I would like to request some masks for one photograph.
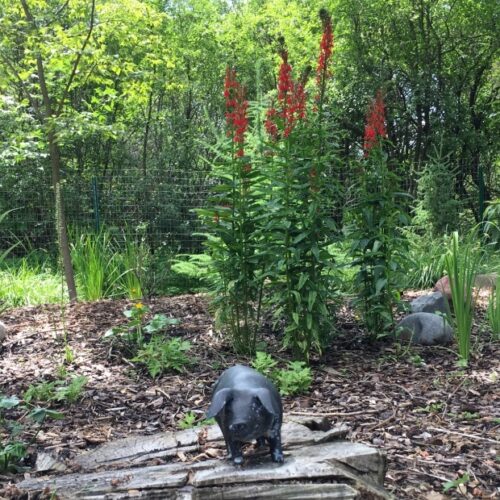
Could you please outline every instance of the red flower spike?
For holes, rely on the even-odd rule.
[[[367,122],[365,126],[364,141],[364,154],[366,158],[369,154],[369,153],[378,143],[379,137],[383,138],[387,137],[385,122],[385,105],[383,99],[382,93],[379,89],[377,92],[375,100],[373,101],[367,114]]]
[[[245,98],[245,93],[244,88],[236,79],[236,71],[228,67],[226,70],[226,74],[224,86],[224,95],[226,102],[226,110],[227,136],[233,138],[233,142],[240,145],[236,152],[236,156],[240,157],[244,156],[244,150],[243,146],[245,133],[248,126],[248,118],[247,116],[248,102]]]
[[[292,69],[288,62],[288,54],[286,50],[282,50],[281,55],[282,59],[282,63],[280,67],[278,83],[278,103],[279,111],[274,108],[270,108],[266,114],[266,119],[264,124],[267,132],[273,140],[277,140],[279,136],[278,122],[283,130],[283,137],[288,137],[299,120],[305,119],[306,113],[306,96],[303,83],[293,81],[291,74]]]
[[[286,50],[281,51],[282,63],[280,67],[278,85],[278,101],[282,102],[286,102],[287,95],[293,91],[293,82],[291,77],[291,73],[292,69],[288,61],[288,54]]]
[[[278,114],[275,108],[270,108],[266,114],[266,119],[264,123],[266,130],[269,135],[273,140],[277,140],[279,135],[278,128],[274,120]]]
[[[329,75],[328,65],[333,51],[334,41],[332,25],[330,16],[326,10],[322,9],[319,13],[323,23],[323,32],[320,44],[320,50],[316,72],[316,80],[319,91],[315,98],[316,100],[320,100],[321,94],[324,90],[324,86],[326,79]]]

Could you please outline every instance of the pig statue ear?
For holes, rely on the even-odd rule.
[[[266,410],[272,415],[277,416],[279,412],[278,407],[277,409],[271,393],[268,389],[262,388],[254,391],[255,395],[260,401]]]
[[[227,388],[217,391],[212,400],[211,405],[206,414],[206,418],[211,418],[216,416],[223,408],[230,398],[232,394],[232,389]]]

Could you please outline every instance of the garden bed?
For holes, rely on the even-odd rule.
[[[481,498],[495,498],[500,479],[498,432],[500,428],[498,384],[500,345],[491,341],[488,333],[476,325],[474,329],[474,354],[466,371],[457,369],[455,352],[442,348],[413,348],[405,353],[387,341],[369,345],[350,309],[340,309],[338,319],[338,335],[322,359],[312,359],[313,383],[308,393],[283,398],[285,415],[326,416],[334,424],[348,424],[348,439],[380,448],[387,452],[388,466],[385,488],[399,498],[443,499],[443,483],[468,475],[470,480],[449,490],[447,494]],[[77,404],[53,407],[65,413],[62,420],[50,421],[36,439],[38,453],[42,450],[69,464],[75,456],[102,443],[134,435],[148,435],[163,431],[178,430],[180,422],[188,412],[194,412],[201,420],[210,400],[210,388],[223,368],[236,362],[229,345],[215,334],[205,297],[197,294],[169,298],[155,298],[145,301],[153,313],[163,313],[169,317],[181,319],[181,323],[170,327],[168,335],[181,337],[193,343],[189,354],[196,362],[184,373],[170,373],[153,380],[100,339],[110,327],[126,322],[122,311],[133,303],[126,301],[104,301],[61,306],[53,305],[16,309],[4,313],[1,318],[8,327],[8,333],[0,352],[0,393],[21,396],[31,384],[55,379],[64,359],[64,333],[75,360],[66,366],[68,374],[88,376],[83,398]],[[279,362],[290,359],[269,329],[264,335],[270,352]],[[0,479],[4,486],[0,497],[17,496],[14,484],[26,476],[5,474]],[[192,460],[189,454],[174,457],[174,461]],[[240,357],[237,362],[251,362]],[[32,477],[43,473],[30,472]]]

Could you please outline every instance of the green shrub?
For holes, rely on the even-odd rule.
[[[53,269],[52,262],[48,258],[42,262],[37,261],[28,256],[21,259],[9,259],[5,261],[0,269],[0,307],[5,308],[28,306],[50,303],[59,303],[65,300],[66,295],[61,275]]]
[[[372,339],[385,335],[393,325],[393,307],[399,303],[401,292],[404,286],[404,272],[407,262],[407,241],[401,227],[409,222],[401,207],[403,194],[397,192],[398,178],[388,167],[387,156],[379,146],[374,148],[360,166],[361,175],[357,193],[357,201],[349,213],[346,229],[347,237],[352,241],[350,251],[353,266],[357,269],[354,285],[357,295],[355,302],[362,315],[365,326]]]
[[[129,309],[123,311],[124,316],[128,318],[128,322],[126,324],[111,328],[105,332],[103,339],[109,341],[116,341],[131,354],[135,354],[139,348],[142,348],[147,338],[163,330],[166,330],[169,326],[179,324],[179,320],[175,318],[169,318],[162,314],[157,314],[147,323],[145,323],[145,316],[149,313],[150,309],[141,302],[137,302]]]
[[[206,425],[212,425],[216,423],[215,418],[197,420],[197,417],[195,413],[189,410],[184,416],[178,423],[178,427],[183,430]]]
[[[196,415],[194,412],[190,411],[189,410],[179,422],[178,427],[183,430],[193,428],[196,424]]]
[[[24,394],[23,398],[26,403],[37,402],[59,402],[65,404],[74,404],[81,398],[84,388],[88,381],[88,378],[84,376],[74,376],[69,382],[65,380],[58,380],[51,382],[44,382],[34,385],[30,385]]]
[[[211,255],[203,254],[181,255],[176,256],[172,261],[171,270],[185,281],[185,288],[200,291],[206,291],[214,288],[217,284],[218,275],[214,271]]]
[[[81,398],[83,391],[83,389],[86,385],[88,381],[88,378],[84,376],[77,376],[72,378],[69,384],[63,383],[58,385],[55,392],[54,399],[59,402],[67,403],[72,404],[77,402]]]
[[[121,267],[117,257],[117,253],[114,247],[113,241],[107,230],[102,229],[97,233],[80,234],[79,238],[73,237],[74,243],[72,244],[71,253],[79,295],[82,299],[89,300],[97,300],[117,294],[116,285],[122,274]]]
[[[155,378],[166,370],[174,370],[178,372],[182,372],[185,366],[191,364],[192,360],[185,354],[191,347],[191,343],[180,338],[176,337],[166,340],[162,337],[157,336],[153,336],[150,341],[142,347],[132,361],[141,363],[145,365],[151,377]]]
[[[23,398],[25,402],[30,403],[33,401],[37,402],[46,401],[44,402],[50,401],[54,399],[55,393],[56,381],[51,382],[42,382],[35,385],[30,385],[24,394]]]
[[[274,369],[278,363],[273,359],[271,355],[261,351],[257,351],[255,358],[251,363],[252,367],[261,373],[265,376],[272,377],[272,373]]]
[[[433,287],[438,280],[445,274],[445,249],[447,245],[447,237],[436,237],[434,238],[427,234],[420,235],[413,227],[404,231],[408,242],[408,260],[407,271],[405,277],[405,286],[418,289]]]
[[[292,361],[287,363],[287,369],[277,369],[278,362],[273,359],[271,355],[258,351],[255,358],[251,363],[252,367],[274,382],[282,395],[292,395],[304,392],[308,390],[312,382],[312,372],[305,362],[301,361]]]
[[[2,426],[2,442],[0,445],[0,473],[5,472],[20,472],[26,469],[20,465],[22,461],[27,455],[28,449],[35,441],[36,437],[44,425],[47,419],[61,419],[65,416],[62,413],[44,408],[36,407],[28,402],[22,402],[15,396],[8,397],[0,394],[0,426]],[[31,431],[31,439],[28,443],[18,438],[23,432],[27,421],[31,421],[38,427]],[[13,409],[22,410],[21,417],[11,417],[7,412]]]
[[[483,230],[486,238],[486,242],[490,245],[495,249],[500,249],[500,199],[498,198],[489,203],[488,207],[485,210],[483,218]]]
[[[276,371],[274,376],[279,388],[279,390],[282,395],[293,395],[305,392],[308,390],[312,382],[312,376],[311,369],[304,362],[298,361],[293,361],[288,363],[288,369]]]
[[[415,222],[431,230],[433,236],[438,236],[446,233],[450,233],[459,228],[459,215],[461,204],[458,200],[456,193],[454,192],[452,179],[456,177],[456,169],[452,168],[449,158],[445,156],[436,148],[434,153],[425,166],[420,176],[418,183],[418,201],[416,209],[417,218]]]
[[[134,238],[124,237],[123,241],[117,249],[115,258],[120,269],[120,273],[117,282],[117,288],[121,290],[122,294],[131,299],[139,299],[143,297],[144,293],[144,286],[147,281],[147,276],[151,262],[151,251],[144,238],[137,234]]]

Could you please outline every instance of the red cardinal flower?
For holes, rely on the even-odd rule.
[[[317,83],[318,87],[321,88],[328,74],[328,64],[332,53],[334,40],[333,39],[333,32],[332,28],[331,17],[325,9],[320,10],[320,15],[323,25],[323,32],[320,44],[320,51],[316,73]]]
[[[266,113],[266,119],[264,123],[266,130],[269,135],[273,140],[277,140],[279,133],[277,124],[275,122],[276,117],[278,113],[275,108],[271,107]]]
[[[369,154],[369,153],[378,143],[379,137],[383,138],[387,137],[385,122],[385,106],[382,94],[381,90],[378,90],[375,99],[371,105],[367,115],[367,121],[365,126],[364,141],[364,154],[366,158]]]
[[[278,85],[278,101],[282,102],[286,102],[288,96],[293,90],[293,82],[291,76],[292,67],[288,62],[288,53],[285,49],[281,51],[282,62],[280,67]]]
[[[288,62],[288,53],[284,48],[281,52],[282,62],[280,67],[278,83],[278,110],[273,107],[268,110],[266,114],[265,126],[266,130],[272,139],[276,140],[279,136],[279,131],[278,122],[283,130],[283,136],[288,137],[295,126],[297,121],[305,118],[306,96],[303,83],[299,82],[294,82],[291,74],[292,70],[291,66]]]
[[[224,88],[224,95],[226,102],[226,121],[228,129],[227,132],[228,137],[232,137],[234,142],[240,145],[235,156],[240,157],[244,155],[244,150],[243,146],[245,133],[248,126],[248,118],[247,116],[248,102],[245,98],[244,88],[236,79],[236,71],[228,67],[226,70],[226,74]]]

